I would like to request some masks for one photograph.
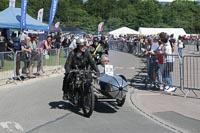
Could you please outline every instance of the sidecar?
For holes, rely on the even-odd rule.
[[[111,99],[116,101],[119,106],[122,106],[124,104],[126,96],[126,92],[128,91],[128,84],[125,77],[122,75],[117,75],[115,74],[111,75],[105,74],[101,76],[98,79],[98,81],[100,88],[99,90],[102,95],[103,93],[104,99],[110,100],[108,99],[112,100]]]

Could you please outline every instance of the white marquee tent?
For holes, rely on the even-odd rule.
[[[132,34],[139,34],[139,32],[134,30],[127,27],[122,27],[120,28],[109,32],[109,34],[111,34],[115,36],[123,35]]]
[[[153,35],[163,32],[165,32],[170,35],[173,34],[174,34],[174,37],[177,38],[178,38],[179,35],[183,36],[181,35],[186,35],[186,33],[184,29],[182,28],[152,28],[140,27],[138,31],[140,33],[138,34],[147,35]]]

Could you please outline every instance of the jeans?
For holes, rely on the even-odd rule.
[[[66,47],[64,48],[65,52],[65,58],[67,58],[69,54],[70,50],[70,48],[69,47]]]
[[[180,57],[182,57],[182,49],[184,48],[178,48],[178,52]]]
[[[4,53],[2,52],[0,52],[1,65],[2,69],[4,66]]]
[[[173,63],[172,62],[168,62],[164,64],[164,73],[163,71],[164,75],[163,73],[164,77],[164,78],[166,82],[168,85],[172,85],[173,83]]]
[[[173,85],[173,72],[169,72],[168,78],[167,76],[165,79],[168,85]]]
[[[159,64],[159,68],[157,72],[158,77],[158,81],[161,85],[163,82],[163,73],[164,65],[163,64]]]

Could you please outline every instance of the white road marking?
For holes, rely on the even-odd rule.
[[[18,123],[17,122],[10,122],[10,121],[7,121],[7,122],[0,122],[0,125],[3,129],[6,129],[7,131],[9,131],[9,132],[16,132],[16,131],[20,131],[23,132],[24,130],[21,125]],[[11,125],[14,125],[14,129],[12,129],[13,128],[13,126],[11,126]],[[10,125],[10,126],[9,125]],[[11,126],[11,127],[10,127]],[[12,127],[12,128],[11,127]]]

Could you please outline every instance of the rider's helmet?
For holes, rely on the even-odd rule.
[[[85,40],[83,38],[80,38],[76,39],[76,42],[77,46],[84,46],[85,44]]]

